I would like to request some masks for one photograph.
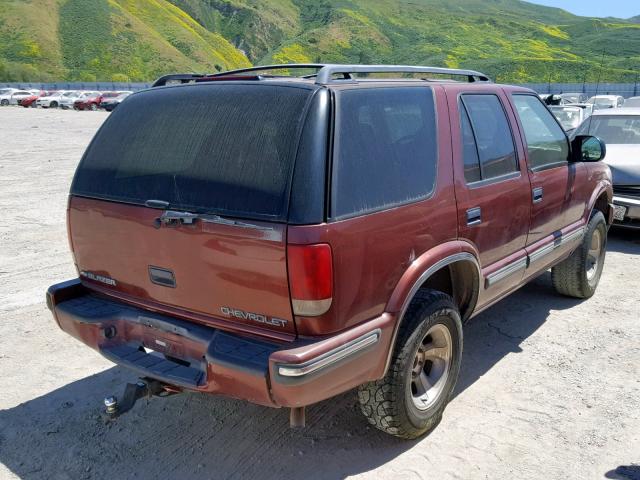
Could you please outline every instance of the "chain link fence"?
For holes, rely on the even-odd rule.
[[[521,85],[532,89],[541,94],[582,93],[592,96],[597,94],[606,95],[620,95],[626,98],[634,96],[640,96],[640,83],[602,83],[598,84],[592,83],[528,83]],[[32,83],[17,82],[13,83],[0,83],[0,88],[9,87],[23,89],[62,90],[83,90],[116,91],[128,90],[133,91],[149,88],[152,83],[125,83],[103,82],[76,82]]]
[[[0,88],[13,88],[29,90],[29,89],[52,90],[75,90],[108,91],[135,91],[151,87],[151,83],[130,83],[108,82],[49,82],[51,83],[26,82],[0,83]]]

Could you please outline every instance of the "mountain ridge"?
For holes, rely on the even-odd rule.
[[[33,81],[62,80],[98,81],[147,81],[166,73],[177,71],[212,72],[255,64],[301,62],[338,63],[392,63],[418,64],[480,70],[501,82],[633,81],[640,64],[640,17],[622,19],[579,17],[561,9],[515,0],[275,0],[7,0],[0,12],[0,80]]]

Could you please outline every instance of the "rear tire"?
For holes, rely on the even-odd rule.
[[[587,225],[585,234],[581,244],[568,258],[552,268],[551,272],[553,285],[557,292],[563,295],[583,299],[590,298],[595,292],[602,273],[606,253],[607,227],[604,215],[599,211],[595,211]]]
[[[5,99],[4,99],[0,101],[0,105],[3,106],[7,106],[9,105],[9,101]]]
[[[97,111],[98,109],[97,105],[92,103],[90,106],[90,110],[93,111]]]
[[[359,386],[358,395],[361,411],[372,425],[387,433],[403,439],[414,439],[431,431],[437,426],[454,389],[460,368],[462,353],[463,338],[461,318],[457,307],[450,296],[434,290],[420,290],[416,295],[409,307],[400,325],[394,352],[386,376],[379,380]]]

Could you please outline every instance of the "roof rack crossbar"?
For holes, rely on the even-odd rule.
[[[293,69],[311,69],[320,70],[327,66],[324,64],[279,64],[281,65],[276,65],[256,66],[222,72],[209,75],[211,77],[218,77],[258,71],[280,70]]]
[[[334,81],[333,76],[340,73],[345,75],[353,73],[426,73],[444,75],[466,76],[469,82],[491,82],[490,78],[483,73],[471,70],[466,70],[445,68],[418,66],[390,65],[326,65],[318,71],[316,79],[316,84],[326,85]]]
[[[174,82],[187,83],[208,76],[207,74],[191,73],[184,73],[180,74],[173,74],[165,75],[157,79],[150,87],[157,87],[166,85],[169,82]]]

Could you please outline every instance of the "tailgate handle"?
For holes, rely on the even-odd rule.
[[[149,274],[151,282],[158,285],[174,288],[176,287],[175,277],[174,273],[170,270],[152,266],[148,266]]]

